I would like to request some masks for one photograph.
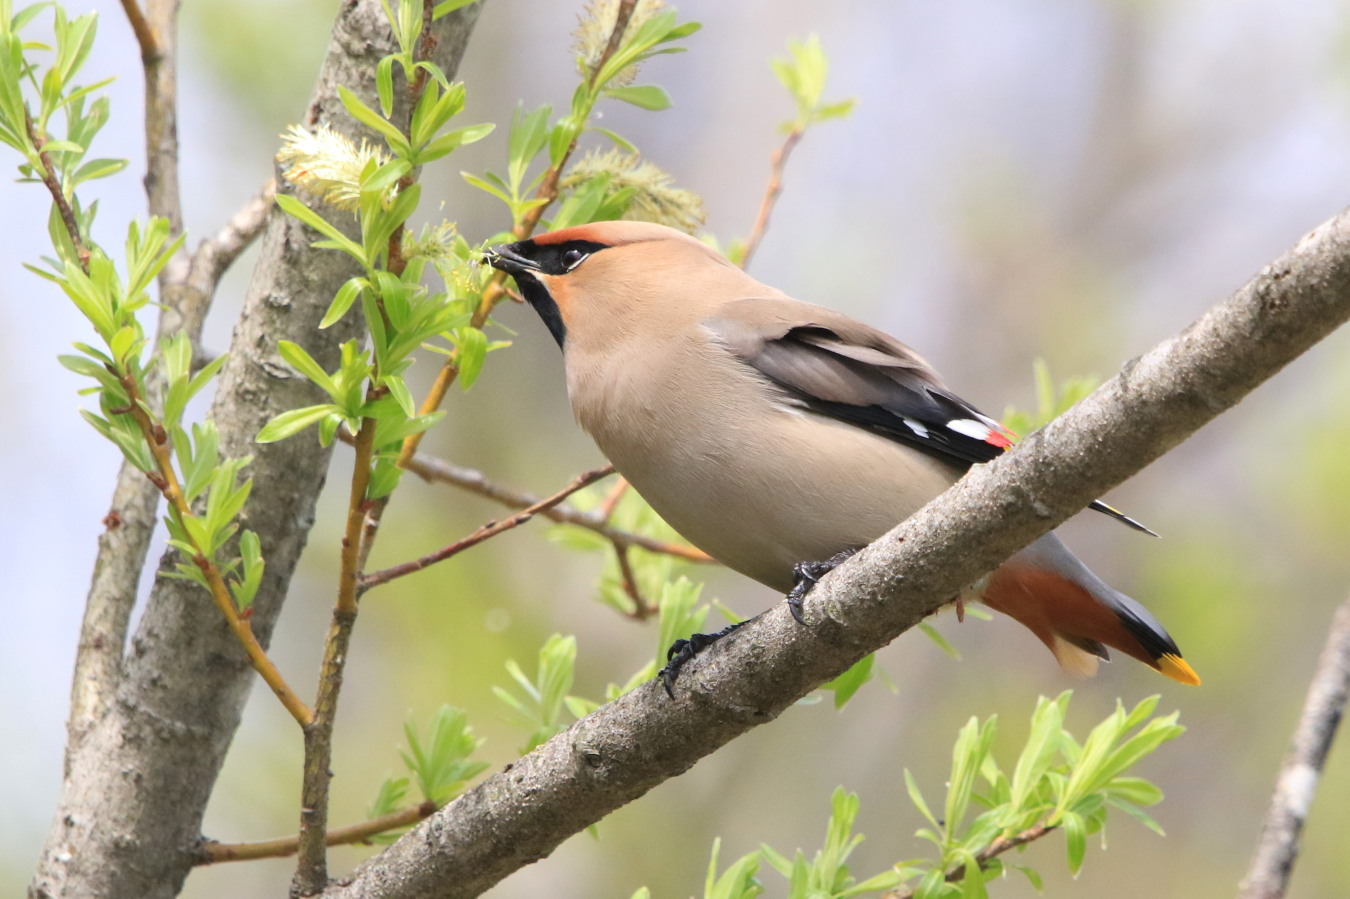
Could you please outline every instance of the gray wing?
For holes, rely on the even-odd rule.
[[[735,357],[787,392],[792,401],[809,410],[916,447],[951,462],[967,465],[992,459],[1009,447],[1008,431],[951,392],[922,357],[889,335],[830,310],[791,300],[750,298],[727,303],[705,324]]]
[[[735,357],[784,390],[801,407],[920,449],[952,463],[966,466],[994,459],[1011,446],[1010,432],[950,391],[929,364],[909,347],[880,331],[832,310],[785,298],[748,298],[728,302],[703,323]],[[1154,534],[1147,527],[1099,500],[1089,506],[1145,533]]]

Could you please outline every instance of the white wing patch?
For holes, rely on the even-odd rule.
[[[920,438],[928,438],[930,433],[928,428],[920,422],[912,418],[904,417],[902,420],[904,424]]]
[[[950,430],[970,437],[977,440],[986,441],[993,431],[989,425],[973,419],[955,419],[947,422],[946,427]]]

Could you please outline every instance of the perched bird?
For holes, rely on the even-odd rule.
[[[798,564],[832,560],[867,545],[949,487],[972,465],[995,457],[1010,447],[1009,432],[952,393],[926,361],[904,344],[838,312],[793,299],[753,279],[706,245],[676,230],[648,223],[606,222],[568,228],[490,250],[487,262],[512,276],[563,351],[569,396],[577,419],[615,466],[659,514],[685,538],[731,568],[781,592],[822,570]],[[965,594],[1023,623],[1049,648],[1064,670],[1090,676],[1110,646],[1185,684],[1200,683],[1172,639],[1147,609],[1094,576],[1051,532],[1015,555]],[[1093,506],[1142,529],[1138,524],[1099,502]]]

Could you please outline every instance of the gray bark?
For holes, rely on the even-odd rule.
[[[1350,213],[1343,213],[1304,238],[1296,247],[1183,332],[1132,362],[1096,392],[1003,457],[975,468],[954,487],[824,579],[807,600],[808,627],[799,626],[780,606],[701,654],[681,675],[674,702],[653,681],[610,703],[439,811],[323,895],[330,897],[474,897],[516,869],[546,856],[563,840],[690,766],[748,729],[772,720],[793,702],[902,633],[998,564],[1187,438],[1350,317]]]
[[[199,586],[158,578],[138,629],[119,665],[117,690],[89,710],[84,737],[70,747],[59,804],[30,889],[31,897],[161,897],[175,895],[192,867],[203,813],[255,676],[216,608]],[[221,451],[228,456],[253,455],[254,490],[241,524],[258,532],[267,560],[266,577],[253,607],[252,625],[265,646],[313,520],[314,505],[331,456],[311,435],[261,447],[252,441],[263,424],[278,412],[319,401],[315,387],[289,371],[275,351],[279,338],[301,342],[325,367],[336,367],[340,342],[357,335],[357,315],[323,332],[316,327],[337,288],[357,271],[345,254],[309,248],[315,236],[274,209],[264,234],[260,254],[210,413],[221,433]],[[360,137],[337,97],[336,86],[344,84],[375,106],[374,71],[379,58],[396,49],[378,0],[349,0],[342,5],[306,121]],[[454,74],[481,5],[477,3],[435,24],[438,40],[432,59],[448,73]],[[322,210],[334,223],[351,222],[350,214]]]
[[[1289,749],[1282,763],[1259,841],[1247,874],[1239,887],[1238,899],[1279,899],[1285,895],[1299,849],[1299,840],[1329,753],[1350,695],[1350,600],[1345,600],[1337,609]]]

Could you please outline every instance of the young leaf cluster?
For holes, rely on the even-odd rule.
[[[1083,864],[1088,836],[1104,831],[1108,810],[1119,809],[1161,835],[1160,827],[1142,808],[1160,802],[1163,794],[1151,782],[1125,773],[1135,764],[1184,730],[1176,724],[1177,714],[1153,718],[1159,697],[1147,698],[1127,712],[1121,704],[1080,743],[1063,727],[1071,690],[1052,700],[1041,698],[1032,717],[1029,737],[1010,775],[1001,769],[990,753],[998,724],[994,716],[982,723],[972,719],[962,729],[955,744],[946,800],[940,816],[933,812],[909,771],[905,776],[910,798],[929,824],[917,835],[933,843],[939,857],[930,861],[910,861],[900,867],[919,879],[918,897],[984,896],[983,884],[1001,875],[1005,862],[989,853],[990,847],[1029,832],[1064,829],[1069,869],[1076,874]],[[1041,877],[1032,869],[1008,864],[1022,871],[1038,887]],[[974,806],[984,810],[969,821],[965,819]]]
[[[469,781],[488,767],[486,762],[473,760],[472,756],[485,740],[475,736],[464,711],[444,704],[434,713],[425,738],[410,720],[404,724],[404,732],[407,748],[399,752],[408,775],[385,778],[368,810],[368,818],[378,818],[399,810],[406,804],[410,788],[415,784],[422,801],[440,807],[462,793]],[[390,841],[398,835],[392,832],[383,836],[383,841]]]
[[[358,215],[360,239],[352,239],[319,212],[290,195],[277,196],[282,209],[323,236],[314,246],[344,251],[361,265],[364,273],[346,281],[335,296],[320,326],[329,328],[359,304],[370,335],[369,350],[352,341],[342,347],[340,368],[329,374],[297,343],[281,342],[278,350],[286,361],[326,393],[329,402],[288,411],[274,418],[259,435],[260,443],[283,439],[317,424],[321,441],[329,443],[343,424],[355,435],[367,420],[373,423],[371,469],[365,499],[379,499],[392,493],[402,472],[397,463],[404,440],[431,427],[444,414],[437,411],[420,414],[403,377],[422,347],[451,356],[466,390],[476,379],[488,352],[507,344],[489,341],[471,322],[482,277],[471,272],[472,248],[450,228],[431,229],[414,240],[405,228],[420,200],[421,187],[412,178],[414,170],[490,133],[493,125],[447,127],[464,108],[464,85],[450,82],[433,62],[414,58],[423,24],[421,3],[400,0],[397,10],[384,5],[401,49],[381,60],[377,72],[378,112],[344,87],[338,91],[349,114],[384,137],[389,153],[374,153],[346,142],[313,140],[293,132],[282,155],[294,171],[310,171],[325,163],[324,196],[355,198],[347,206]],[[417,97],[406,133],[393,122],[395,66],[400,69]],[[429,263],[450,288],[431,292],[422,283]],[[448,13],[454,3],[439,5]],[[312,158],[327,151],[328,159]]]
[[[16,150],[24,158],[19,167],[21,181],[40,181],[51,176],[72,208],[80,233],[87,243],[97,204],[81,207],[75,191],[83,183],[120,172],[126,165],[125,159],[85,159],[93,140],[109,118],[108,97],[93,95],[112,81],[111,77],[83,86],[76,84],[77,74],[90,53],[97,30],[97,16],[93,12],[71,19],[60,5],[37,3],[14,14],[11,0],[0,0],[0,141]],[[77,259],[75,245],[55,205],[49,220],[49,233],[61,259]],[[22,39],[19,32],[49,5],[53,12],[52,45]],[[38,65],[32,57],[39,52],[51,54],[45,67]],[[58,118],[64,122],[63,135],[51,134]]]
[[[617,18],[618,2],[598,2],[589,8],[578,29],[577,65],[581,77],[567,112],[550,125],[552,108],[546,104],[527,112],[521,107],[514,113],[508,141],[508,160],[506,177],[490,171],[480,175],[462,173],[467,183],[501,200],[511,213],[513,234],[522,238],[529,217],[554,200],[554,194],[539,191],[550,177],[555,183],[580,137],[589,129],[606,137],[627,154],[636,157],[637,147],[616,133],[590,123],[597,102],[606,97],[655,111],[669,108],[671,100],[665,90],[655,85],[632,86],[630,82],[639,64],[657,55],[684,51],[674,43],[696,32],[701,26],[695,22],[679,23],[674,10],[661,10],[659,1],[640,0],[614,52],[606,58],[603,53]],[[636,194],[635,186],[611,183],[597,175],[578,182],[571,196],[546,225],[550,230],[587,222],[619,218],[627,212]],[[534,162],[546,153],[546,165],[529,177]]]
[[[804,41],[788,41],[789,56],[771,60],[773,71],[792,97],[796,107],[796,118],[782,125],[782,130],[788,132],[800,132],[817,123],[847,116],[858,101],[853,98],[825,103],[821,100],[828,72],[828,61],[817,35],[812,34]]]
[[[788,880],[787,899],[839,899],[887,890],[887,896],[913,896],[919,899],[984,899],[987,885],[1009,867],[1022,871],[1039,890],[1042,878],[1034,869],[1005,862],[1000,855],[1060,827],[1067,835],[1069,869],[1076,874],[1081,868],[1087,837],[1103,830],[1108,807],[1118,808],[1160,834],[1160,828],[1140,807],[1158,803],[1163,795],[1153,783],[1127,774],[1129,769],[1184,729],[1176,724],[1177,714],[1154,718],[1158,697],[1147,699],[1128,712],[1121,706],[1094,728],[1082,745],[1063,727],[1071,690],[1052,700],[1040,698],[1032,717],[1030,733],[1010,776],[992,758],[997,718],[970,722],[962,728],[953,749],[953,763],[941,816],[933,811],[908,771],[904,775],[911,800],[929,824],[916,835],[934,844],[935,857],[900,862],[891,869],[858,881],[846,863],[864,837],[853,830],[859,808],[858,796],[837,787],[831,798],[831,811],[822,848],[809,858],[799,849],[791,858],[766,844],[738,859],[719,874],[720,839],[714,842],[704,888],[704,899],[752,899],[766,890],[756,875],[764,864]],[[633,899],[651,895],[644,887],[633,894]],[[984,810],[967,823],[972,806]]]
[[[1054,419],[1091,393],[1099,382],[1095,377],[1087,376],[1072,377],[1057,386],[1051,375],[1048,364],[1040,357],[1033,362],[1033,375],[1037,402],[1035,412],[1008,407],[1003,417],[1003,424],[1016,435],[1027,435]]]

